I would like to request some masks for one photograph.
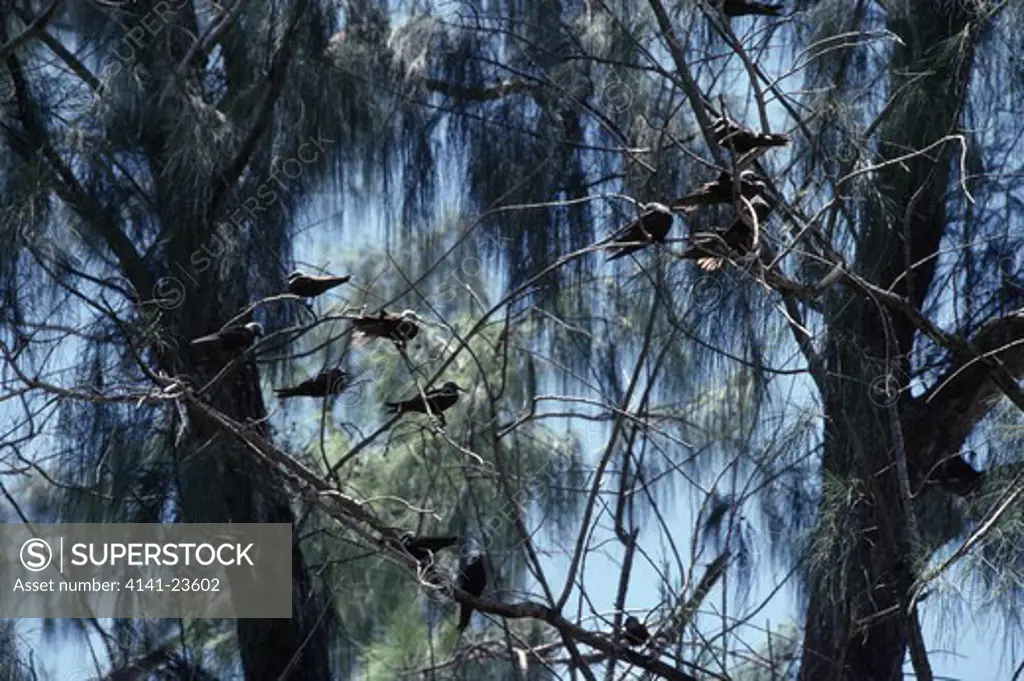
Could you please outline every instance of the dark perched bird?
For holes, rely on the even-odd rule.
[[[480,597],[485,589],[487,580],[482,553],[475,553],[467,558],[466,563],[461,567],[458,582],[458,587],[476,597]],[[464,603],[460,606],[460,617],[457,630],[462,631],[470,624],[473,607]]]
[[[724,231],[696,233],[689,238],[691,244],[680,257],[684,259],[695,259],[700,267],[708,272],[721,268],[725,258],[736,255],[743,256],[747,255],[753,247],[753,230],[738,214],[730,227]],[[757,219],[759,230],[763,229],[764,222],[773,208],[764,197],[759,194],[748,199],[754,208]]]
[[[191,341],[191,345],[220,350],[227,352],[237,352],[251,346],[257,338],[264,336],[264,330],[261,324],[255,322],[251,322],[244,325],[234,325],[226,327],[215,333],[197,338]]]
[[[719,3],[723,12],[728,18],[747,15],[779,16],[784,8],[783,4],[771,4],[746,0],[725,0]]]
[[[426,401],[423,395],[417,395],[409,399],[398,402],[389,402],[385,403],[389,413],[395,413],[400,414],[410,412],[426,413],[429,406],[430,413],[438,417],[443,428],[446,423],[442,413],[454,405],[458,400],[458,391],[466,391],[450,380],[438,388],[425,391]]]
[[[645,625],[640,622],[635,616],[629,615],[624,622],[624,637],[630,646],[642,646],[649,638],[649,633]]]
[[[416,321],[418,317],[413,310],[406,310],[397,315],[381,310],[375,315],[364,315],[360,317],[353,318],[353,326],[358,333],[368,339],[379,338],[389,339],[401,346],[416,337],[419,331]]]
[[[719,175],[715,180],[702,184],[693,192],[673,202],[670,208],[677,209],[699,205],[707,205],[732,202],[734,197],[734,190],[732,176],[728,171],[721,171]],[[767,185],[757,175],[754,171],[747,170],[740,172],[739,185],[740,195],[749,197],[767,192]]]
[[[984,474],[974,469],[959,453],[945,459],[936,466],[929,477],[939,485],[960,496],[966,496],[974,490],[984,476]]]
[[[790,140],[786,134],[777,134],[759,133],[723,117],[718,119],[712,126],[712,132],[717,143],[726,148],[734,150],[737,154],[744,154],[756,148],[767,147],[786,146]]]
[[[405,533],[397,542],[420,563],[430,560],[432,554],[444,549],[455,545],[458,541],[458,536],[416,536],[411,533]]]
[[[643,212],[639,218],[618,231],[613,238],[612,244],[621,243],[632,243],[633,245],[616,248],[614,253],[608,257],[606,261],[617,259],[641,249],[650,243],[658,243],[663,242],[673,223],[673,213],[667,206],[657,203],[650,203],[643,206]]]
[[[314,297],[349,281],[351,277],[347,275],[343,276],[323,276],[309,275],[297,270],[289,274],[287,281],[287,289],[289,293],[306,298]]]
[[[338,368],[332,368],[302,382],[295,386],[275,390],[277,397],[283,398],[303,396],[314,397],[326,397],[341,394],[351,383],[352,375],[345,371]]]

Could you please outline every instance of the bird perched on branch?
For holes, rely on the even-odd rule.
[[[406,310],[396,315],[381,310],[375,315],[365,315],[351,319],[357,333],[368,340],[375,338],[383,338],[391,340],[401,347],[418,335],[419,328],[416,323],[419,319],[414,310]]]
[[[264,335],[264,330],[261,324],[253,322],[242,325],[234,325],[228,326],[212,334],[193,339],[190,344],[208,349],[218,349],[228,353],[241,351],[252,346],[256,339]]]
[[[744,154],[756,148],[786,146],[790,139],[784,134],[759,133],[749,128],[738,124],[722,116],[712,124],[712,131],[715,139],[718,144],[739,154]]]
[[[707,205],[732,202],[734,198],[734,187],[731,173],[722,170],[715,180],[702,184],[693,192],[671,203],[671,208],[675,210],[700,205]],[[739,195],[749,198],[767,191],[767,186],[764,182],[754,171],[747,170],[740,172],[739,181]]]
[[[340,368],[332,368],[302,382],[295,386],[275,390],[278,398],[285,398],[302,396],[315,397],[326,397],[340,394],[346,390],[351,383],[352,375]]]
[[[624,622],[624,638],[630,646],[640,646],[647,642],[649,638],[649,632],[645,625],[640,622],[635,616],[629,615]]]
[[[725,231],[701,232],[691,235],[689,248],[679,257],[686,259],[694,259],[704,271],[713,271],[719,269],[727,257],[748,255],[754,244],[754,232],[750,224],[738,215],[730,226]],[[747,199],[753,207],[759,230],[763,229],[764,223],[773,208],[763,196],[759,194]]]
[[[287,281],[287,289],[289,293],[305,298],[315,297],[331,289],[350,281],[351,277],[347,275],[341,276],[324,276],[308,275],[297,269],[289,275]]]
[[[666,206],[659,203],[650,203],[643,206],[643,212],[639,218],[619,230],[617,234],[613,236],[612,245],[608,246],[615,251],[606,261],[617,259],[641,249],[652,243],[662,243],[673,224],[673,212]],[[613,244],[625,244],[634,244],[616,248]]]
[[[476,597],[480,597],[486,587],[487,579],[482,553],[475,553],[468,557],[465,564],[461,567],[458,582],[458,587]],[[473,607],[463,602],[460,608],[460,617],[457,630],[462,631],[469,625],[473,611]]]
[[[785,5],[756,2],[749,0],[725,0],[718,3],[726,16],[730,18],[740,16],[750,15],[773,16],[780,16]]]
[[[455,383],[450,381],[438,388],[427,390],[424,395],[417,395],[409,399],[398,402],[389,402],[385,403],[389,413],[402,414],[408,412],[427,413],[427,409],[440,420],[442,428],[447,424],[442,413],[454,405],[458,400],[458,392],[466,392]]]

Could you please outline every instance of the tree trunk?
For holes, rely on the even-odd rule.
[[[830,375],[825,385],[825,452],[823,460],[823,495],[810,563],[809,594],[800,681],[894,681],[901,678],[908,638],[908,621],[904,610],[906,594],[920,567],[920,559],[901,494],[895,462],[901,441],[891,423],[885,395],[876,390],[886,384],[906,389],[911,369],[907,360],[916,334],[909,319],[866,298],[862,292],[845,290],[829,302],[829,346],[825,356]],[[888,287],[920,309],[933,279],[939,242],[946,229],[946,193],[955,147],[946,146],[877,172],[873,184],[881,198],[870,205],[853,269],[866,280]],[[954,132],[965,97],[973,44],[966,37],[964,50],[951,50],[943,43],[962,31],[970,19],[961,3],[934,3],[927,12],[891,12],[888,27],[905,41],[906,47],[895,46],[888,92],[895,93],[906,81],[906,74],[933,74],[909,88],[882,126],[880,154],[885,160],[919,150]],[[896,403],[901,429],[907,432],[908,393],[902,391]],[[915,449],[906,448],[908,468],[917,471],[924,462],[914,462]]]
[[[198,444],[181,465],[183,490],[182,499],[185,522],[294,523],[295,519],[281,476],[258,466],[249,452],[241,450],[236,440],[221,432],[219,427],[193,412],[190,416],[198,426],[194,442]],[[333,621],[330,602],[315,592],[296,535],[292,547],[292,619],[237,619],[236,624],[244,677],[248,681],[306,680],[327,681],[331,678],[329,656],[329,623]],[[260,391],[258,370],[252,361],[234,370],[215,391],[212,403],[214,407],[243,423],[252,423],[262,436],[269,437],[265,423],[266,412]],[[212,378],[220,366],[205,367],[199,363],[200,372],[186,372],[200,377],[200,385]],[[193,328],[185,334],[201,335],[209,330]]]
[[[294,514],[279,475],[255,465],[252,457],[212,424],[193,413],[192,447],[177,462],[179,500],[185,522],[294,523]],[[238,619],[236,626],[245,681],[330,681],[329,624],[333,619],[330,601],[315,592],[298,543],[292,543],[292,617],[288,619]],[[107,245],[142,301],[149,301],[157,292],[150,263],[144,262],[117,216],[107,212],[107,203],[81,183],[52,148],[36,102],[31,97],[17,57],[12,53],[4,60],[13,80],[22,132],[7,136],[15,151],[27,161],[43,156],[54,174],[56,192]],[[189,340],[216,330],[249,302],[246,286],[236,284],[247,280],[245,255],[237,253],[219,256],[217,264],[186,290],[185,305],[174,310],[155,310],[161,318],[161,333],[173,336],[178,349],[160,345],[154,348],[160,370],[171,376],[191,377],[194,386],[206,385],[224,364],[208,362],[189,345]],[[257,367],[251,362],[235,368],[212,392],[212,405],[243,423],[249,423],[268,435]],[[211,238],[213,224],[196,230],[196,221],[174,212],[180,201],[160,201],[166,212],[160,215],[160,223],[173,227],[165,264],[169,271],[175,263],[192,263],[192,258]],[[162,151],[168,146],[155,117],[148,128],[147,151],[154,164],[161,165]],[[158,196],[178,198],[182,190],[162,175],[156,189]],[[140,305],[140,314],[155,313],[150,301]],[[9,39],[0,23],[0,45]]]

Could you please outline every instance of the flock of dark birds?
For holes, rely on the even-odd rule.
[[[700,186],[693,193],[666,204],[647,203],[641,216],[612,235],[606,248],[613,253],[606,260],[614,260],[635,252],[655,243],[663,243],[673,223],[675,211],[690,212],[699,206],[735,202],[740,206],[751,205],[758,224],[762,223],[773,209],[765,197],[768,190],[767,184],[752,171],[744,170],[734,182],[731,172],[722,170],[717,178]],[[679,257],[696,261],[701,268],[709,271],[720,268],[728,257],[748,255],[754,244],[754,232],[749,220],[738,215],[726,230],[690,234],[689,246]],[[418,317],[411,309],[394,315],[382,309],[377,313],[350,317],[354,332],[367,340],[382,339],[389,340],[402,349],[419,334]],[[463,389],[449,381],[440,386],[405,400],[384,403],[390,414],[423,413],[435,416],[443,428],[446,424],[443,413],[456,403]],[[721,117],[713,126],[715,141],[739,155],[758,148],[783,146],[788,143],[787,135],[759,133]],[[193,346],[234,356],[250,348],[264,333],[264,327],[257,322],[225,326],[215,333],[191,340]],[[351,385],[354,376],[335,366],[293,386],[276,389],[277,398],[284,399],[298,397],[326,398],[341,394]],[[348,282],[351,276],[311,275],[295,270],[287,278],[286,292],[301,298],[313,298]]]
[[[730,172],[722,170],[717,177],[682,198],[667,203],[643,203],[640,217],[606,238],[604,248],[612,253],[606,258],[611,261],[665,241],[676,212],[688,213],[707,205],[733,203],[743,211],[751,209],[760,227],[773,209],[767,198],[768,186],[753,170],[743,170],[735,180]],[[738,214],[727,229],[689,234],[687,249],[677,257],[693,260],[705,271],[718,270],[728,258],[747,256],[754,247],[756,239],[749,213],[746,220]],[[382,310],[377,313],[350,317],[354,332],[367,340],[386,339],[402,349],[419,334],[418,318],[411,309],[395,315]],[[760,148],[787,146],[787,135],[759,133],[723,117],[713,123],[712,132],[716,143],[739,156]],[[392,546],[408,553],[419,565],[428,580],[436,585],[444,579],[435,569],[434,554],[459,543],[458,536],[417,536],[407,533],[384,540]],[[405,400],[384,403],[388,413],[399,415],[410,412],[434,415],[444,428],[444,412],[456,404],[463,389],[451,381]],[[303,397],[326,398],[341,394],[352,384],[353,376],[340,368],[331,368],[293,386],[275,390],[280,399]],[[218,351],[233,356],[251,347],[265,332],[261,324],[252,322],[242,325],[233,325],[192,341],[192,345]],[[314,276],[296,270],[287,278],[287,292],[301,298],[313,298],[350,281],[350,276]],[[462,556],[456,586],[480,598],[488,582],[482,553],[478,551]],[[724,0],[719,6],[727,17],[750,15],[779,16],[784,6],[738,0]],[[944,463],[943,475],[965,491],[976,485],[980,475],[959,457]],[[651,636],[646,626],[632,614],[623,621],[623,638],[630,647],[644,646]],[[460,607],[458,631],[462,632],[470,623],[474,607],[464,603]]]
[[[748,256],[756,243],[752,217],[756,217],[756,224],[761,226],[773,209],[768,200],[768,186],[753,170],[744,170],[734,179],[729,171],[722,170],[717,178],[698,187],[693,193],[665,204],[654,202],[641,205],[642,213],[638,218],[609,237],[607,249],[612,251],[607,260],[615,260],[655,244],[664,243],[673,224],[675,212],[692,212],[700,206],[734,202],[746,212],[746,216],[737,215],[728,228],[707,232],[699,232],[689,235],[687,248],[678,258],[694,260],[704,271],[718,270],[728,258]],[[739,155],[761,148],[785,146],[789,138],[784,134],[759,133],[722,117],[713,124],[712,132],[717,143]]]
[[[656,243],[663,243],[672,226],[675,212],[691,212],[700,206],[733,202],[742,207],[748,202],[760,226],[773,208],[765,198],[769,187],[753,171],[745,170],[734,180],[730,172],[722,170],[717,178],[700,186],[692,193],[666,205],[661,203],[644,204],[639,218],[608,237],[609,260],[615,260]],[[727,229],[689,235],[689,247],[679,257],[694,260],[704,270],[717,270],[730,256],[746,256],[754,246],[755,234],[749,222],[738,215]],[[390,340],[402,349],[419,334],[418,318],[411,309],[395,315],[382,310],[375,314],[351,317],[353,330],[367,340],[380,339]],[[787,135],[759,133],[723,117],[713,123],[712,133],[717,143],[738,155],[760,148],[785,146],[789,141]],[[463,389],[450,380],[441,386],[405,400],[384,403],[389,413],[399,415],[410,412],[434,415],[445,426],[443,413],[454,405]],[[255,322],[224,327],[215,333],[191,340],[193,346],[234,356],[250,348],[264,333],[263,325]],[[439,577],[434,570],[434,554],[459,542],[458,536],[416,536],[407,533],[384,541],[414,557],[431,582],[437,583]],[[326,398],[341,394],[352,384],[353,376],[340,368],[330,368],[294,386],[276,389],[276,395],[282,399],[300,397]],[[349,276],[315,276],[296,271],[288,276],[286,292],[301,298],[313,298],[348,282]],[[482,553],[477,551],[464,556],[458,571],[457,587],[476,597],[481,596],[488,582]],[[721,0],[717,4],[727,18],[750,15],[779,16],[784,6],[743,0]],[[646,626],[631,614],[624,620],[624,639],[631,646],[643,646],[650,636]],[[458,630],[463,631],[470,623],[474,607],[464,603],[460,607]]]
[[[637,251],[653,243],[663,242],[673,223],[673,211],[690,211],[700,206],[734,201],[736,191],[753,206],[759,224],[766,218],[771,209],[764,196],[768,186],[751,171],[743,171],[735,183],[729,171],[722,171],[716,179],[698,187],[694,192],[666,206],[662,204],[646,204],[644,213],[635,221],[617,232],[608,248],[614,250],[608,261]],[[753,247],[753,229],[738,216],[726,231],[691,234],[690,245],[681,257],[694,260],[705,270],[717,270],[730,255],[745,255]],[[415,314],[411,309],[395,315],[382,310],[375,314],[364,314],[350,318],[354,331],[368,340],[385,338],[402,348],[420,333]],[[450,381],[405,400],[384,403],[390,414],[416,413],[431,414],[445,427],[444,412],[456,404],[463,389]],[[250,348],[265,332],[257,321],[228,326],[215,333],[194,339],[191,345],[234,356]],[[300,397],[326,398],[341,394],[352,384],[353,375],[335,366],[293,386],[276,389],[276,395],[281,399]],[[786,136],[761,134],[721,118],[715,125],[715,140],[741,154],[754,148],[785,145]],[[434,553],[457,544],[458,536],[414,536],[407,534],[396,540],[430,576]],[[349,281],[349,276],[317,276],[295,271],[288,276],[286,292],[302,298],[316,297]],[[477,597],[481,596],[488,581],[482,554],[476,553],[466,557],[458,572],[457,587]],[[633,615],[624,622],[624,638],[630,646],[642,646],[650,637],[646,627]],[[460,632],[470,624],[473,608],[463,602],[457,627]]]
[[[413,310],[406,310],[399,314],[392,314],[382,310],[376,314],[351,317],[354,332],[369,340],[377,338],[389,340],[402,348],[420,333]],[[214,333],[191,340],[191,345],[235,356],[249,348],[264,334],[264,327],[256,321],[243,324],[229,325]],[[402,401],[385,403],[388,413],[399,414],[410,412],[429,413],[438,418],[442,427],[446,426],[442,413],[457,402],[459,392],[464,390],[450,380],[440,387]],[[306,397],[325,398],[341,394],[352,384],[353,375],[335,366],[293,386],[274,390],[279,399]],[[302,298],[316,297],[349,281],[351,276],[310,275],[297,270],[288,276],[286,292]]]
[[[417,317],[411,309],[395,315],[382,310],[375,314],[350,317],[354,332],[366,340],[381,339],[389,340],[401,348],[418,335]],[[264,327],[256,321],[243,324],[229,325],[214,333],[191,340],[191,345],[213,354],[235,357],[252,347],[264,334]],[[384,403],[388,413],[399,415],[412,412],[430,414],[437,418],[442,428],[446,426],[443,412],[454,406],[464,389],[451,380],[440,386],[404,400]],[[338,366],[323,371],[293,386],[276,389],[275,394],[281,399],[300,397],[327,398],[341,394],[352,384],[353,376]],[[399,546],[411,555],[436,584],[439,576],[432,570],[434,553],[459,542],[456,536],[416,537],[408,533],[388,543]],[[349,281],[349,276],[315,276],[296,271],[288,275],[286,292],[304,299],[316,297]],[[457,586],[478,598],[483,593],[487,580],[482,554],[478,552],[467,556],[459,570]],[[460,632],[468,626],[473,610],[472,606],[461,604],[458,628]]]

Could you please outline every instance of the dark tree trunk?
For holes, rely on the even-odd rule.
[[[177,468],[181,504],[185,522],[294,523],[295,517],[281,477],[256,465],[252,457],[214,425],[193,412],[191,438]],[[292,617],[288,619],[238,619],[236,626],[245,681],[329,681],[330,677],[329,624],[333,619],[330,600],[315,591],[299,545],[292,543]],[[6,137],[16,152],[27,162],[43,157],[55,177],[56,192],[106,244],[139,297],[141,315],[155,313],[151,298],[158,297],[152,263],[144,262],[118,216],[109,213],[103,198],[81,184],[70,167],[54,152],[36,102],[31,97],[18,59],[12,52],[4,60],[15,85],[16,102],[22,130]],[[218,255],[216,265],[187,285],[184,305],[175,310],[156,310],[164,340],[172,336],[178,348],[157,344],[155,351],[159,368],[170,376],[189,377],[195,387],[205,385],[223,365],[207,362],[189,346],[189,339],[214,331],[248,303],[246,261],[243,253]],[[194,264],[190,258],[212,240],[213,226],[175,212],[181,206],[181,187],[161,175],[156,187],[161,224],[167,225],[171,240],[165,261],[169,271],[178,263]],[[257,367],[251,362],[235,368],[211,394],[213,406],[243,423],[251,424],[268,435]],[[168,139],[156,116],[147,124],[145,139],[140,140],[154,166],[161,167]],[[188,11],[174,15],[188,26],[195,18],[189,4]],[[9,38],[0,23],[0,45]]]
[[[830,302],[829,345],[826,357],[830,374],[825,385],[825,452],[823,460],[823,498],[810,569],[810,591],[800,681],[894,681],[902,678],[909,633],[905,607],[907,592],[920,567],[920,546],[914,546],[895,464],[900,441],[891,423],[884,393],[876,391],[885,383],[905,390],[911,369],[907,361],[916,332],[908,317],[865,298],[861,291],[844,290]],[[853,268],[862,278],[894,291],[920,309],[932,281],[939,242],[947,227],[946,194],[954,148],[951,144],[879,172],[874,183],[882,198],[870,206]],[[896,46],[888,91],[894,92],[904,84],[907,73],[933,72],[903,95],[912,105],[894,110],[881,128],[882,158],[894,158],[925,147],[955,132],[966,90],[971,50],[941,62],[936,47],[961,31],[970,19],[960,3],[942,3],[909,15],[894,14],[888,27],[906,42],[906,48]],[[922,456],[920,421],[906,416],[920,407],[903,391],[896,405],[900,430],[915,444],[906,446],[908,469],[914,471],[928,466],[915,458]]]
[[[198,425],[195,440],[196,446],[181,465],[183,490],[182,496],[185,522],[294,523],[295,517],[281,476],[259,467],[249,452],[241,450],[236,440],[194,412],[190,416]],[[328,625],[333,619],[329,600],[316,593],[299,544],[292,543],[292,619],[237,619],[236,624],[242,664],[246,681],[308,680],[329,681],[330,675]],[[253,362],[234,370],[214,393],[211,405],[242,423],[251,423],[265,437],[270,437],[265,425],[266,411],[259,388],[258,370]],[[207,369],[188,374],[200,376],[201,384],[212,377],[218,367]],[[194,328],[185,335],[201,332]]]
[[[188,345],[190,339],[216,330],[249,303],[246,236],[234,243],[215,232],[217,220],[228,221],[224,214],[234,208],[210,196],[231,196],[236,175],[228,171],[210,179],[211,192],[192,205],[208,207],[197,216],[181,214],[181,188],[173,174],[162,175],[156,184],[162,221],[173,228],[165,257],[168,275],[182,278],[187,294],[181,307],[163,314],[180,350],[161,354],[159,363],[168,374],[191,377],[195,386],[206,385],[225,364],[221,359],[213,363]],[[190,415],[195,430],[178,467],[184,522],[295,523],[295,515],[281,476],[258,465],[251,455],[218,427],[193,411]],[[245,681],[330,681],[329,631],[333,616],[331,601],[315,589],[299,544],[292,543],[292,617],[288,619],[237,619],[236,628]],[[213,407],[269,437],[257,365],[251,360],[234,368],[208,396]],[[156,166],[162,167],[175,123],[173,111],[155,111],[147,127],[155,137],[143,141]],[[195,10],[190,2],[173,16],[183,24],[177,34],[194,35]],[[275,60],[275,68],[286,64],[290,53],[281,52]],[[202,68],[189,72],[199,92]],[[239,38],[234,26],[225,41],[237,46]],[[268,97],[280,96],[268,81],[264,86]],[[270,137],[265,128],[256,144],[269,144]],[[231,86],[236,89],[249,83],[238,83],[233,69]],[[175,264],[190,270],[184,277],[175,270]],[[232,51],[230,65],[235,65],[237,54]],[[253,225],[253,233],[259,233],[260,225]],[[175,65],[181,56],[173,54]]]

